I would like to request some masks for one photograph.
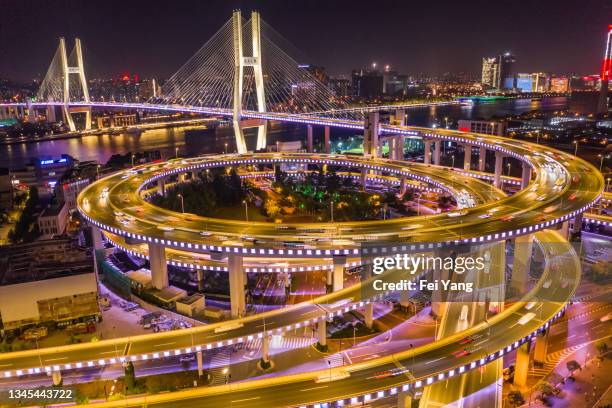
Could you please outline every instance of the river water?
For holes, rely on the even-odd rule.
[[[164,158],[174,156],[176,146],[180,155],[187,156],[210,153],[221,153],[226,149],[231,152],[235,148],[232,129],[222,129],[215,135],[190,126],[146,131],[139,135],[128,134],[116,135],[99,135],[68,139],[30,143],[25,143],[0,146],[2,161],[0,165],[18,169],[29,162],[31,158],[58,157],[62,154],[68,154],[82,161],[93,160],[104,163],[114,154],[124,154],[132,152],[159,150]],[[549,112],[566,109],[568,105],[568,97],[555,97],[539,100],[519,99],[501,100],[471,105],[456,105],[413,109],[407,111],[408,123],[417,126],[444,125],[444,118],[448,117],[449,121],[455,122],[460,119],[487,119],[519,114],[534,110]],[[278,140],[296,140],[305,138],[306,128],[292,125],[277,129],[271,129],[268,138],[268,143],[273,144]],[[331,135],[333,140],[334,134],[344,136],[351,135],[351,132],[332,129]],[[256,136],[252,133],[246,136],[248,148],[252,148]],[[322,129],[315,129],[315,137],[322,137]]]

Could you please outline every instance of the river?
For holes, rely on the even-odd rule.
[[[210,153],[221,153],[226,149],[233,152],[235,146],[231,129],[224,129],[215,135],[199,130],[194,126],[149,130],[139,135],[128,134],[116,135],[107,134],[33,143],[24,143],[1,146],[3,162],[1,166],[16,168],[22,167],[33,158],[55,158],[63,154],[68,154],[82,161],[95,160],[104,163],[114,154],[122,154],[141,151],[160,150],[163,158],[173,156],[178,146],[180,155],[187,156]],[[522,99],[499,100],[471,105],[456,105],[420,108],[407,111],[408,123],[412,125],[421,126],[443,125],[445,116],[450,121],[455,122],[460,119],[489,119],[494,116],[501,117],[519,114],[534,110],[549,112],[566,109],[568,105],[568,97],[555,97],[538,100]],[[278,140],[296,140],[305,138],[305,128],[291,125],[271,131],[268,137],[268,143],[273,144]],[[255,136],[252,132],[247,137],[247,144],[250,149],[255,142]],[[346,136],[348,132],[334,129],[331,134],[333,140],[334,134]],[[322,130],[316,129],[315,136],[322,136]]]

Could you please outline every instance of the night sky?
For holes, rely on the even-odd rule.
[[[325,66],[331,74],[349,73],[352,68],[362,67],[374,61],[410,74],[422,72],[433,74],[464,71],[479,73],[481,57],[511,50],[517,57],[516,69],[523,72],[597,73],[602,56],[607,25],[612,23],[612,0],[521,1],[489,0],[420,1],[416,0],[392,1],[379,0],[371,1],[325,0],[295,1],[127,0],[82,1],[59,0],[0,0],[0,78],[23,80],[44,76],[60,36],[68,37],[71,49],[74,35],[83,39],[87,77],[109,77],[125,71],[136,72],[142,77],[164,78],[170,76],[229,18],[234,8],[241,8],[245,17],[254,9],[259,10],[262,18],[311,59],[308,63]]]

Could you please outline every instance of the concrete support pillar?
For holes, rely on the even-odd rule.
[[[441,148],[442,142],[440,141],[435,141],[434,144],[434,164],[436,165],[440,165],[441,155]]]
[[[365,120],[364,127],[364,155],[369,155],[374,158],[378,156],[379,149],[378,148],[379,121],[380,117],[378,112],[372,112],[367,115]]]
[[[501,188],[501,179],[503,168],[503,162],[504,156],[502,152],[496,151],[495,154],[495,167],[494,182],[494,186],[497,188]]]
[[[178,183],[184,183],[185,181],[185,175],[187,174],[183,173],[179,173],[178,176]]]
[[[514,249],[512,270],[511,283],[511,288],[520,293],[524,293],[527,289],[527,285],[529,280],[530,267],[532,255],[533,243],[533,234],[526,234],[518,237],[514,239]]]
[[[231,311],[231,317],[235,318],[243,316],[246,312],[245,295],[245,283],[243,267],[243,258],[241,255],[233,254],[229,254],[228,259],[229,278]]]
[[[524,387],[526,385],[529,368],[530,358],[530,350],[531,342],[526,342],[517,349],[515,367],[514,380],[514,384],[520,387]]]
[[[400,391],[397,395],[397,407],[400,408],[411,408],[412,406],[413,397],[412,393],[404,391]]]
[[[471,168],[471,160],[472,150],[472,146],[468,145],[464,145],[464,170],[469,171]]]
[[[367,169],[363,168],[362,170],[361,168],[361,191],[365,191],[367,180]]]
[[[199,269],[197,270],[196,271],[197,276],[198,290],[202,291],[204,288],[205,279],[204,278],[204,270]]]
[[[314,148],[313,147],[313,126],[311,125],[307,125],[307,152],[313,152]]]
[[[572,231],[571,229],[572,234],[577,234],[581,232],[583,221],[583,213],[579,213],[574,219],[574,220],[572,227]]]
[[[401,126],[406,126],[406,114],[405,110],[401,109],[397,109],[399,110],[396,110],[394,116],[395,124]]]
[[[57,371],[53,371],[52,376],[53,385],[56,386],[60,386],[62,382],[62,376],[60,371],[59,370]]]
[[[486,163],[486,155],[487,149],[484,147],[480,147],[479,152],[479,156],[478,171],[483,172],[485,171]]]
[[[48,105],[46,108],[46,115],[47,121],[52,123],[56,121],[55,106],[51,105]]]
[[[374,320],[373,317],[374,304],[375,303],[371,302],[367,304],[366,304],[364,308],[364,318],[365,324],[368,329],[372,329]]]
[[[522,168],[521,185],[521,189],[525,189],[529,184],[530,183],[531,175],[532,170],[530,166],[525,163],[522,163]]]
[[[393,137],[389,139],[388,138],[389,154],[389,159],[392,160],[397,160],[396,155],[397,151],[396,146],[396,141],[394,137]]]
[[[546,361],[547,351],[549,332],[548,329],[537,336],[535,345],[534,354],[534,363],[543,365]]]
[[[344,272],[346,261],[346,256],[335,256],[333,259],[333,291],[335,292],[343,289]]]
[[[202,351],[198,351],[196,354],[198,376],[201,377],[203,376],[203,355]]]
[[[395,150],[396,148],[395,154],[396,160],[404,160],[404,139],[402,135],[399,135],[395,137]]]
[[[406,176],[402,176],[400,180],[400,194],[403,195],[404,195],[406,191],[407,183]]]
[[[570,230],[569,225],[569,221],[566,221],[562,223],[560,227],[559,232],[564,238],[569,238],[569,234]]]
[[[26,98],[26,104],[28,112],[28,122],[30,123],[34,123],[36,120],[36,113],[32,103],[32,99],[30,98]]]
[[[331,153],[330,136],[330,128],[329,126],[325,126],[324,129],[324,147],[325,153]]]
[[[198,177],[198,172],[196,171],[192,171],[190,176],[191,180],[196,180]]]
[[[153,287],[160,290],[169,286],[168,276],[165,248],[163,245],[152,243],[148,243],[149,260]]]
[[[262,340],[262,358],[263,362],[267,364],[268,363],[270,362],[270,336],[266,333],[264,333]]]
[[[318,342],[319,346],[326,347],[327,343],[326,321],[327,320],[323,319],[317,322]]]
[[[0,119],[4,119],[8,116],[5,115],[7,115],[7,111],[5,107],[0,106]]]
[[[92,245],[94,250],[101,249],[105,248],[104,247],[100,229],[96,226],[92,225],[91,228]]]
[[[165,185],[165,179],[163,178],[161,178],[157,180],[157,191],[159,195],[164,196],[165,196],[166,192]]]
[[[429,140],[423,139],[424,145],[424,163],[427,164],[431,164],[431,143]]]

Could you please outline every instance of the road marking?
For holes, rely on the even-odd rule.
[[[50,361],[63,360],[68,359],[68,357],[59,357],[61,358],[45,359],[45,361]]]
[[[1,364],[0,367],[4,367],[11,366],[14,364],[10,363],[8,364]]]
[[[324,385],[322,386],[315,387],[299,390],[302,392],[310,391],[320,389],[327,388],[328,386],[329,385]]]
[[[100,354],[119,354],[118,351],[114,351],[114,350],[112,351],[100,352]]]
[[[166,343],[158,344],[154,345],[154,347],[166,346],[167,345],[175,344],[177,342],[168,342],[170,343]]]
[[[262,397],[251,397],[253,398],[248,398],[244,399],[236,400],[231,401],[231,403],[235,403],[247,401],[259,399]]]
[[[446,358],[446,357],[447,356],[443,357],[433,360],[431,360],[425,363],[426,365],[432,363],[439,361]]]

